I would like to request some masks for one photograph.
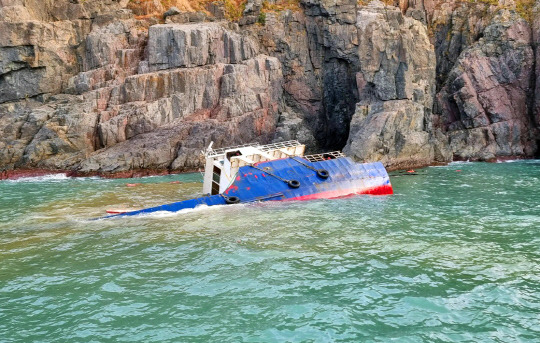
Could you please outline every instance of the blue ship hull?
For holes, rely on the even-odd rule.
[[[267,201],[292,200],[305,200],[327,198],[336,198],[359,194],[386,195],[393,193],[389,177],[382,163],[356,163],[345,157],[315,162],[310,162],[305,159],[297,157],[269,161],[256,164],[252,166],[244,166],[240,168],[234,181],[223,194],[202,197],[135,211],[112,215],[103,218],[131,216],[162,211],[175,212],[187,209],[192,209],[203,205],[208,206]]]

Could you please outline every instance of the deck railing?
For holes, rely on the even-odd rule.
[[[265,152],[278,149],[285,148],[293,147],[301,145],[297,140],[291,140],[287,141],[274,143],[264,145],[260,145],[258,142],[254,142],[245,144],[237,145],[223,148],[213,149],[208,149],[203,153],[207,157],[214,157],[225,154],[226,151],[228,150],[246,147],[253,147]]]
[[[275,150],[283,148],[295,147],[301,145],[303,145],[296,140],[289,140],[291,141],[287,141],[275,143],[264,145],[259,147],[260,150],[266,151]]]
[[[335,152],[330,152],[318,154],[308,155],[304,156],[305,159],[311,162],[317,162],[332,159],[345,157],[345,156],[342,152],[338,151],[333,151]]]

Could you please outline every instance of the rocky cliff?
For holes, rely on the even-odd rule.
[[[208,3],[204,12],[167,11],[165,17],[145,15],[135,0],[90,0],[80,1],[0,0],[0,147],[0,170],[43,168],[75,171],[80,174],[193,170],[201,166],[200,151],[213,140],[218,147],[253,141],[266,142],[299,138],[312,150],[342,149],[357,160],[380,160],[393,169],[447,162],[453,159],[492,160],[497,158],[534,157],[538,150],[540,115],[539,18],[533,2],[485,1],[476,2],[419,0],[388,2],[368,1],[361,4],[351,0],[302,0],[288,10],[280,1],[249,0],[238,22],[232,22],[224,2]],[[153,1],[152,11],[163,10],[159,1]]]
[[[360,57],[360,70],[356,75],[359,98],[352,121],[345,153],[361,160],[379,160],[393,168],[405,168],[412,165],[427,165],[436,161],[442,162],[451,159],[443,135],[432,124],[432,111],[435,92],[435,53],[429,39],[426,26],[412,17],[404,16],[399,8],[388,8],[379,3],[374,2],[358,11],[357,24],[359,38],[358,53]]]
[[[19,168],[73,169],[81,173],[111,173],[129,170],[184,170],[200,167],[200,151],[213,140],[219,146],[259,140],[266,143],[273,139],[282,95],[282,67],[277,59],[260,53],[257,41],[239,30],[237,25],[226,22],[151,25],[149,21],[135,19],[130,11],[123,8],[122,2],[90,0],[76,4],[65,2],[64,17],[54,16],[48,21],[40,21],[30,15],[22,18],[3,15],[3,32],[10,32],[3,38],[0,84],[0,129],[2,133],[0,144],[0,166]],[[21,3],[10,2],[2,8],[4,13],[24,8]]]

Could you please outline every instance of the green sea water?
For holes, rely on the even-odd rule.
[[[361,196],[344,199],[223,206],[195,210],[178,214],[159,214],[122,219],[89,221],[111,207],[147,207],[197,196],[201,187],[199,174],[152,177],[137,180],[73,179],[55,176],[0,182],[0,342],[13,342],[540,342],[540,161],[523,161],[507,163],[464,163],[418,170],[416,174],[392,173],[391,179],[396,195],[383,197]],[[129,183],[141,182],[137,187],[125,187]]]

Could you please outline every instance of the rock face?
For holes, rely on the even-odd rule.
[[[483,37],[461,54],[438,96],[441,125],[447,133],[450,145],[455,157],[460,159],[489,160],[498,157],[533,156],[536,150],[535,131],[531,116],[534,90],[534,58],[530,29],[526,21],[510,11],[501,10],[483,32]]]
[[[321,57],[312,53],[310,48],[311,40],[306,28],[306,15],[301,12],[286,11],[280,14],[268,13],[266,17],[266,25],[259,33],[259,39],[261,43],[261,47],[266,53],[277,57],[281,63],[283,74],[283,110],[280,116],[275,139],[297,139],[306,144],[310,150],[317,150],[320,139],[319,133],[322,126],[321,122],[323,107],[322,100]]]
[[[536,0],[536,8],[532,8],[533,1],[500,0],[496,2],[476,2],[421,0],[408,2],[405,10],[408,15],[412,15],[411,11],[423,11],[435,46],[437,62],[437,93],[434,109],[434,128],[445,132],[454,159],[487,160],[514,157],[531,157],[538,153],[538,122],[532,119],[540,112],[532,103],[537,85],[534,65],[538,66],[537,59],[532,53],[536,43],[531,37],[531,22],[533,38],[538,31],[537,23],[539,4]],[[518,12],[532,21],[528,22],[519,16]]]
[[[322,90],[322,103],[323,109],[316,136],[321,143],[323,149],[342,149],[346,143],[349,130],[349,125],[358,98],[355,75],[359,68],[358,45],[358,31],[356,27],[356,12],[357,6],[356,1],[346,0],[329,1],[325,0],[317,1],[305,1],[307,19],[306,27],[310,41],[310,55],[320,57],[311,59],[314,65],[320,69],[320,75]]]
[[[426,27],[418,20],[404,16],[398,8],[388,8],[377,2],[372,2],[369,6],[359,9],[357,23],[359,41],[358,52],[360,59],[360,70],[356,75],[357,84],[360,101],[356,106],[347,145],[343,152],[360,160],[370,161],[379,160],[394,169],[407,167],[413,165],[427,165],[436,161],[444,161],[448,159],[448,153],[441,137],[432,129],[431,118],[435,88],[435,54],[428,37]]]
[[[431,0],[399,0],[393,8],[375,0],[362,7],[356,0],[301,0],[297,10],[267,11],[264,7],[275,3],[249,0],[238,23],[225,22],[225,2],[209,3],[210,14],[183,7],[158,18],[146,18],[134,2],[123,0],[0,0],[0,170],[19,168],[68,169],[83,173],[113,173],[133,170],[168,171],[192,170],[201,166],[200,151],[213,140],[217,147],[252,141],[266,142],[293,139],[306,143],[311,151],[342,149],[357,160],[380,160],[392,169],[447,162],[453,158],[488,160],[503,157],[532,157],[538,152],[540,116],[540,22],[536,14],[529,23],[516,14],[514,1],[474,2]],[[147,1],[152,10],[166,12],[159,0]]]
[[[305,129],[301,130],[299,137],[304,138],[312,135],[314,139],[308,139],[309,146],[316,149],[342,149],[346,143],[349,130],[349,125],[358,97],[356,88],[355,73],[358,69],[358,57],[357,53],[358,35],[355,23],[356,1],[352,0],[329,1],[325,0],[312,0],[301,2],[305,9],[303,13],[286,11],[278,15],[267,13],[265,30],[260,33],[260,39],[267,52],[279,58],[283,66],[285,99],[287,107],[286,116],[280,122],[292,121],[296,123],[302,122]],[[295,137],[294,132],[289,132],[286,136]],[[292,131],[283,127],[283,131]]]
[[[150,28],[150,38],[148,46],[149,54],[148,64],[151,71],[183,67],[194,67],[214,64],[218,63],[235,64],[252,58],[258,54],[258,43],[251,37],[242,35],[224,28],[222,23],[202,23],[198,24],[177,25],[173,24],[163,25],[155,25]]]
[[[208,65],[203,68],[184,68],[131,76],[118,88],[112,90],[118,92],[118,98],[108,103],[108,110],[102,112],[97,128],[99,140],[103,147],[84,161],[79,168],[81,172],[103,171],[114,172],[129,169],[165,169],[178,170],[193,169],[201,166],[200,153],[212,140],[218,145],[223,146],[258,140],[268,142],[273,137],[278,116],[278,101],[281,95],[281,68],[276,58],[261,55],[238,64],[220,64]]]
[[[437,79],[437,90],[439,91],[462,52],[478,40],[489,23],[497,10],[495,6],[491,6],[485,2],[465,2],[452,0],[450,1],[432,1],[433,4],[425,10],[433,36],[434,43],[437,59],[436,63]]]
[[[540,131],[540,16],[536,15],[534,18],[532,27],[533,35],[533,44],[535,56],[535,90],[534,103],[532,112],[536,128]],[[536,14],[540,13],[540,0],[536,0],[535,6],[533,10]],[[537,133],[536,138],[537,152],[537,156],[540,149],[540,133]]]
[[[80,4],[63,3],[64,7],[42,3],[34,13],[32,1],[28,1],[25,8],[33,14],[19,18],[5,18],[0,24],[9,28],[0,45],[2,51],[16,50],[23,53],[10,55],[8,59],[2,61],[17,73],[10,72],[0,75],[0,130],[2,137],[0,144],[0,165],[4,168],[22,167],[35,168],[40,166],[51,169],[63,169],[72,167],[98,146],[94,136],[99,111],[104,105],[106,90],[136,71],[137,65],[136,60],[146,36],[144,27],[137,28],[138,23],[132,17],[131,13],[120,9],[120,3],[113,1],[86,1]],[[51,20],[50,22],[37,21],[37,18]],[[4,4],[3,10],[12,8]],[[24,20],[15,22],[7,20]]]
[[[0,111],[0,165],[9,168],[75,169],[81,173],[105,173],[139,169],[162,170],[179,170],[192,169],[200,166],[200,151],[213,140],[217,146],[252,141],[268,142],[273,138],[279,114],[278,107],[282,92],[281,66],[277,59],[259,54],[257,41],[228,28],[227,23],[153,25],[148,31],[148,24],[134,19],[120,9],[113,14],[101,15],[80,21],[77,32],[71,20],[42,24],[70,28],[59,35],[42,36],[49,31],[28,22],[0,24],[29,27],[28,39],[19,37],[20,31],[10,28],[11,37],[2,37],[2,49]],[[59,53],[73,65],[54,60]],[[43,46],[43,51],[53,57],[42,57],[35,51]]]

